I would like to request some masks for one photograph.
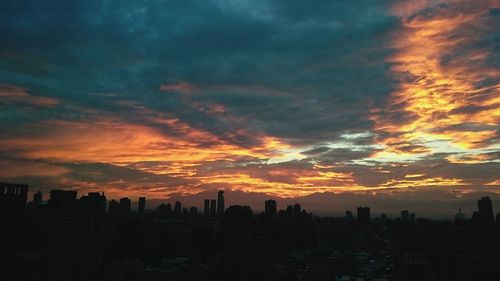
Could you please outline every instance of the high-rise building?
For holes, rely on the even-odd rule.
[[[489,224],[493,224],[494,222],[494,216],[491,199],[488,197],[482,197],[478,202],[478,211],[479,219],[482,223]]]
[[[265,203],[265,214],[269,216],[276,216],[277,212],[277,205],[275,200],[266,200]]]
[[[217,216],[222,217],[224,214],[225,208],[224,195],[224,191],[220,190],[222,191],[218,191],[217,204]]]
[[[49,202],[46,214],[47,218],[47,242],[45,257],[46,255],[46,263],[42,268],[47,271],[46,276],[48,280],[93,280],[98,276],[102,262],[104,242],[104,221],[106,205],[106,197],[98,193],[90,193],[77,200],[75,191],[52,190],[50,194]]]
[[[293,212],[294,216],[299,216],[301,213],[302,209],[300,204],[295,204],[293,207]]]
[[[205,199],[204,202],[204,213],[205,217],[208,217],[210,214],[210,201],[209,199]]]
[[[126,214],[130,213],[131,209],[131,200],[127,197],[123,197],[125,198],[120,198],[119,204],[121,212],[125,214]]]
[[[39,206],[40,205],[42,201],[43,195],[40,190],[38,192],[33,194],[33,204],[37,206]]]
[[[104,221],[106,206],[105,194],[91,193],[77,200],[75,191],[51,190],[47,207],[40,210],[46,222],[37,235],[47,238],[41,248],[45,259],[39,274],[43,274],[49,280],[92,280],[98,276],[102,262],[104,239]]]
[[[402,211],[401,212],[401,220],[404,222],[409,222],[409,212],[408,210],[404,210]]]
[[[457,214],[455,214],[454,218],[455,222],[465,221],[466,218],[465,215],[462,211],[462,209],[459,209]]]
[[[119,212],[119,203],[115,200],[110,200],[108,206],[108,214],[112,216],[117,215]]]
[[[362,223],[369,223],[370,221],[370,208],[368,207],[358,207],[357,210],[358,221]]]
[[[214,199],[210,201],[210,215],[213,217],[217,216],[216,215],[216,200]]]
[[[157,209],[157,216],[161,219],[165,219],[169,216],[171,215],[172,209],[171,211],[171,206],[170,204],[166,204],[162,203]]]
[[[176,201],[175,204],[174,208],[174,212],[176,215],[180,215],[182,212],[182,204],[178,201]]]
[[[138,213],[139,215],[143,215],[145,210],[146,198],[144,197],[139,197],[138,202]]]
[[[352,220],[353,216],[353,213],[351,211],[347,210],[345,213],[345,218],[348,220]]]
[[[28,191],[28,185],[4,183],[0,183],[0,262],[1,266],[0,275],[0,280],[14,280],[17,278],[16,274],[13,270],[14,259],[15,253],[23,241],[20,241],[19,236],[21,230],[22,222],[24,218]]]

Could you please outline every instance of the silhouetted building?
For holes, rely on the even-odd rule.
[[[48,202],[49,207],[55,208],[56,207],[70,205],[74,204],[76,201],[77,192],[76,191],[56,190],[51,190],[50,195]]]
[[[300,204],[295,204],[293,207],[293,214],[294,216],[298,216],[300,215],[302,210]]]
[[[409,212],[408,210],[404,210],[402,211],[401,212],[401,219],[403,222],[407,222],[408,224],[409,220]]]
[[[388,218],[386,214],[385,213],[381,213],[380,217],[380,221],[383,223],[387,222]]]
[[[370,221],[370,208],[368,207],[358,207],[357,209],[357,213],[358,221],[362,223],[369,223]]]
[[[487,197],[484,197],[479,200],[478,201],[478,211],[479,219],[481,223],[488,224],[493,224],[494,222],[494,217],[491,198]]]
[[[353,218],[353,213],[351,211],[347,210],[345,213],[345,218],[348,220],[352,220]]]
[[[204,202],[204,213],[205,217],[208,217],[210,214],[210,201],[209,199],[205,199]]]
[[[114,216],[118,214],[120,212],[119,207],[119,203],[115,200],[110,200],[108,204],[108,213],[110,216]]]
[[[457,214],[455,214],[454,219],[455,222],[465,221],[466,218],[464,212],[463,214],[462,209],[459,209]]]
[[[193,206],[194,207],[190,207],[189,210],[189,214],[192,215],[196,215],[198,211],[198,210],[197,208]]]
[[[42,195],[41,191],[37,191],[39,192],[33,194],[33,204],[36,206],[42,205],[41,204],[43,197],[43,193]]]
[[[266,200],[265,203],[265,214],[272,217],[276,216],[277,212],[277,205],[275,200]]]
[[[411,223],[415,223],[416,219],[416,215],[413,211],[413,213],[410,213],[409,216],[409,222]]]
[[[216,200],[211,200],[210,203],[211,203],[210,206],[210,215],[213,217],[217,216],[216,215]]]
[[[217,204],[217,216],[222,217],[224,213],[225,209],[224,195],[224,191],[218,191]]]
[[[166,219],[167,217],[171,215],[172,211],[171,206],[170,204],[166,204],[162,203],[157,208],[157,214],[158,218],[162,219]]]
[[[145,210],[146,198],[144,197],[139,197],[138,202],[138,213],[139,215],[143,215]]]
[[[123,197],[125,198],[121,198],[119,202],[120,212],[124,213],[122,214],[126,214],[130,213],[131,209],[131,200],[127,197]]]
[[[254,247],[251,233],[253,213],[250,207],[246,206],[230,206],[226,211],[223,219],[224,225],[223,257],[224,273],[223,280],[228,281],[238,280],[239,281],[247,281],[254,280],[253,276],[254,260]]]
[[[76,191],[51,190],[48,207],[47,244],[45,256],[47,261],[43,267],[48,280],[92,280],[98,277],[103,258],[104,228],[104,221],[106,205],[106,199],[104,194],[94,193],[90,193],[86,196],[82,196],[80,200],[76,200]]]
[[[13,266],[15,263],[15,253],[23,241],[19,239],[22,223],[24,219],[28,189],[28,185],[20,184],[0,183],[0,263],[1,267],[0,274],[0,280],[14,280],[15,274]]]
[[[178,201],[175,202],[174,211],[175,215],[180,215],[182,212],[182,204]]]

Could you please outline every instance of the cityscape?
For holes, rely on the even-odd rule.
[[[104,193],[93,192],[80,196],[73,190],[51,190],[46,199],[40,191],[32,193],[32,200],[28,200],[28,185],[20,184],[0,183],[0,210],[2,262],[1,280],[226,280],[319,280],[342,281],[425,280],[497,280],[500,276],[500,212],[494,216],[491,199],[487,196],[477,200],[477,209],[469,220],[461,210],[450,220],[432,220],[420,217],[408,210],[402,210],[400,217],[392,218],[384,214],[372,218],[369,206],[359,206],[356,211],[346,210],[344,217],[317,217],[299,204],[279,207],[274,199],[262,202],[264,211],[256,214],[249,206],[233,205],[225,201],[223,189],[203,201],[203,210],[190,206],[183,206],[181,202],[162,204],[155,209],[147,209],[147,198],[139,197],[133,209],[131,199],[126,197],[108,201]]]
[[[500,281],[500,0],[313,0],[0,0],[0,281]]]

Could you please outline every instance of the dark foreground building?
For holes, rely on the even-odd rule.
[[[12,280],[16,273],[15,265],[19,264],[18,263],[17,251],[23,242],[20,238],[22,225],[25,219],[25,208],[27,199],[28,185],[18,184],[0,183],[0,267],[0,280]]]

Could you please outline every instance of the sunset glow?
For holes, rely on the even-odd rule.
[[[0,180],[28,182],[37,189],[47,190],[57,187],[89,191],[105,191],[110,199],[125,196],[145,196],[164,199],[176,194],[189,195],[220,188],[292,198],[327,192],[389,192],[423,189],[500,192],[500,71],[498,67],[498,44],[491,37],[498,25],[500,7],[496,1],[397,1],[387,6],[371,4],[357,16],[341,14],[319,19],[297,18],[278,8],[268,7],[252,11],[223,5],[207,6],[207,16],[178,15],[184,19],[174,23],[155,14],[152,7],[148,17],[139,12],[122,15],[115,11],[110,26],[122,26],[107,42],[108,33],[99,33],[108,15],[83,16],[55,39],[65,42],[39,42],[39,49],[13,35],[22,27],[13,22],[10,31],[1,36],[13,43],[0,48],[0,155]],[[50,27],[37,26],[36,17],[28,25],[41,34],[31,40],[49,36]],[[254,24],[231,27],[234,15]],[[220,22],[213,22],[209,15],[215,11],[226,16]],[[220,36],[232,41],[213,46],[213,42],[221,42]],[[72,51],[56,52],[63,45]],[[150,33],[143,30],[145,25],[152,25]],[[129,43],[120,33],[133,37]],[[346,22],[356,27],[347,31]],[[242,37],[240,30],[244,30],[250,35]],[[273,22],[274,29],[265,26]]]

